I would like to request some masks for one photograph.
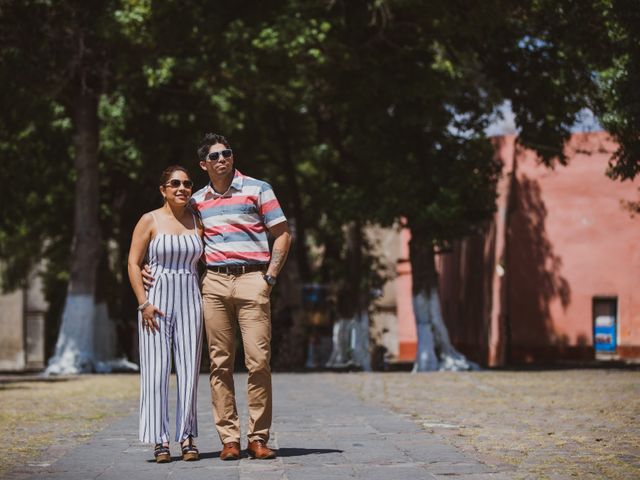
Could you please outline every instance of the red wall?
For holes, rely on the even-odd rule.
[[[512,184],[512,200],[509,206],[507,249],[508,312],[510,329],[509,346],[511,359],[528,361],[559,353],[568,357],[590,355],[593,342],[592,297],[603,296],[618,297],[618,341],[624,347],[640,347],[640,219],[634,218],[621,205],[621,201],[637,198],[638,183],[613,181],[604,175],[609,159],[617,146],[602,133],[574,135],[566,150],[570,158],[568,167],[557,166],[553,171],[540,165],[531,151],[516,154],[515,175]]]
[[[640,218],[633,218],[621,205],[622,200],[638,200],[640,182],[613,181],[604,174],[616,145],[603,132],[574,135],[567,146],[569,165],[553,169],[540,165],[533,153],[516,147],[514,137],[495,137],[496,153],[504,162],[503,177],[498,187],[497,213],[485,233],[456,242],[451,253],[441,255],[438,260],[443,311],[454,344],[469,357],[484,364],[495,365],[575,358],[594,358],[592,298],[601,296],[618,298],[618,356],[640,358]]]

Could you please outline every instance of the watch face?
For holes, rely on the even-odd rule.
[[[272,276],[265,274],[263,277],[267,283],[271,286],[274,286],[276,283],[276,279]]]

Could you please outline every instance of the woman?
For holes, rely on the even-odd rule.
[[[203,252],[202,239],[202,228],[188,206],[193,185],[186,170],[179,166],[170,166],[162,172],[159,189],[164,199],[164,206],[142,216],[134,230],[128,262],[129,279],[138,301],[140,367],[141,373],[140,422],[140,441],[155,444],[154,455],[158,463],[170,462],[169,439],[168,390],[172,349],[178,385],[175,441],[181,442],[183,460],[198,460],[199,454],[193,440],[197,435],[196,400],[201,351],[202,312],[197,270],[197,264]],[[154,285],[146,292],[142,282],[141,269],[146,257],[155,281]]]

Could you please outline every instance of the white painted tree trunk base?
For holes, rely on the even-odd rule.
[[[440,358],[440,364],[438,370],[443,371],[478,371],[482,368],[477,364],[467,359],[465,356],[458,352],[454,355],[445,355]]]
[[[54,356],[50,359],[49,364],[45,371],[45,375],[59,375],[84,373],[93,371],[93,327],[95,311],[95,305],[92,295],[83,295],[69,294],[66,299],[62,317],[62,321],[56,345]]]
[[[125,372],[135,372],[139,371],[139,367],[135,363],[128,361],[125,357],[117,358],[117,353],[116,348],[118,343],[115,325],[115,321],[109,318],[107,306],[104,302],[96,306],[94,317],[94,359],[93,363],[95,372],[100,373]]]
[[[63,312],[62,321],[54,355],[45,371],[45,375],[69,375],[92,372],[107,373],[118,371],[139,371],[138,366],[124,358],[115,358],[115,348],[117,341],[114,323],[108,316],[106,304],[95,304],[91,295],[68,295]]]
[[[95,371],[97,373],[104,373],[127,372],[139,372],[139,366],[124,357],[121,358],[104,361],[96,361],[94,365]]]
[[[354,367],[361,368],[365,371],[371,371],[371,366],[369,346],[369,317],[367,312],[363,312],[350,319],[340,319],[335,322],[333,327],[332,350],[330,357],[325,366],[331,368],[341,368]]]
[[[359,367],[366,372],[371,372],[371,363],[369,331],[370,322],[368,312],[362,310],[353,321],[352,326],[352,352],[354,365]]]
[[[462,371],[481,370],[476,363],[470,361],[453,347],[450,340],[447,328],[443,321],[437,288],[432,288],[428,294],[423,291],[414,294],[413,299],[414,312],[416,319],[418,339],[417,357],[412,372],[441,371]]]
[[[341,368],[349,365],[350,351],[350,332],[349,323],[352,321],[349,319],[339,319],[333,324],[332,341],[332,351],[329,359],[326,364],[326,367],[333,368]]]

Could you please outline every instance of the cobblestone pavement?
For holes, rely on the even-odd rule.
[[[153,461],[150,447],[137,442],[137,406],[133,405],[125,415],[94,435],[88,442],[73,448],[56,461],[44,461],[15,471],[10,478],[17,480],[26,478],[41,479],[146,479],[181,478],[198,479],[323,480],[351,478],[373,480],[457,478],[490,479],[511,479],[511,466],[488,466],[461,451],[441,436],[431,434],[410,419],[364,400],[338,385],[327,374],[279,374],[274,376],[274,419],[272,445],[280,451],[277,459],[266,461],[250,460],[245,456],[239,461],[223,462],[218,459],[220,444],[213,427],[207,375],[201,377],[199,393],[199,420],[200,436],[197,443],[201,451],[201,460],[197,462],[179,462],[177,445],[172,445],[173,463],[158,465]],[[237,375],[236,383],[240,410],[246,413],[245,375]],[[346,380],[356,376],[345,375]],[[246,426],[246,414],[242,422]]]
[[[406,373],[344,374],[274,374],[274,421],[271,445],[279,449],[278,459],[267,461],[250,460],[245,456],[239,461],[223,462],[218,459],[220,444],[213,426],[207,376],[201,376],[199,395],[200,462],[180,462],[177,445],[172,445],[173,463],[158,466],[152,459],[151,447],[137,442],[137,405],[131,404],[118,419],[93,435],[86,443],[58,451],[50,449],[51,456],[12,472],[11,479],[159,479],[166,478],[330,480],[351,478],[373,480],[427,479],[606,478],[640,478],[639,426],[640,372],[593,371],[436,373],[413,375]],[[246,423],[245,375],[236,375],[236,389],[245,427]]]
[[[583,369],[579,370],[531,371],[440,372],[414,375],[404,373],[333,375],[328,377],[333,383],[358,394],[359,398],[391,409],[410,418],[427,432],[439,438],[445,438],[461,452],[490,465],[511,464],[513,478],[588,479],[640,479],[640,370]]]

